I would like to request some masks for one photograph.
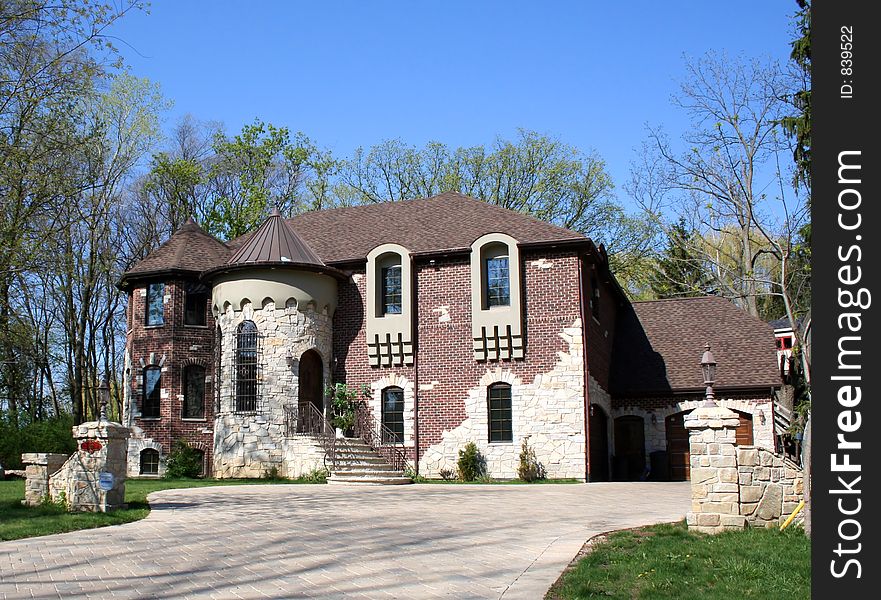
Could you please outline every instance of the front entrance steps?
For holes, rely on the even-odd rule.
[[[403,485],[412,483],[412,480],[393,468],[375,450],[358,438],[338,438],[336,442],[336,449],[337,463],[327,480],[327,484],[364,485]]]

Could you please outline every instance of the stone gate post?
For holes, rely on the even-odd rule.
[[[689,430],[692,501],[691,511],[686,515],[689,529],[709,533],[717,533],[727,529],[743,529],[746,524],[745,516],[740,515],[738,472],[736,457],[736,431],[739,421],[737,414],[726,408],[715,406],[711,407],[701,406],[684,416],[684,425]]]
[[[63,491],[70,511],[106,512],[124,507],[127,458],[127,440],[130,435],[130,430],[120,424],[107,421],[92,421],[73,427],[73,435],[77,442],[77,450],[67,461],[64,466],[50,481],[51,495],[57,502]]]

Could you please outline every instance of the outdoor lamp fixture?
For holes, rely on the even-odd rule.
[[[765,413],[763,410],[759,410],[758,413],[759,420],[761,425],[765,425],[766,423],[766,418]]]
[[[99,421],[103,422],[107,422],[107,405],[109,401],[110,393],[110,387],[106,378],[103,378],[98,389],[100,407],[99,416]]]
[[[704,407],[713,407],[717,406],[715,399],[713,387],[715,380],[716,366],[717,364],[710,349],[710,344],[706,343],[704,352],[700,363],[706,388],[706,399],[704,403]]]

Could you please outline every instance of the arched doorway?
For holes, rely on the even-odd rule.
[[[674,481],[682,481],[690,479],[690,459],[689,432],[684,426],[684,415],[691,411],[683,411],[667,417],[665,422],[668,459],[670,471],[670,479]],[[753,418],[751,414],[739,411],[733,411],[739,416],[739,422],[736,432],[736,445],[753,445]]]
[[[308,350],[301,357],[299,362],[298,385],[298,407],[300,428],[302,432],[311,412],[308,408],[309,404],[323,414],[324,408],[323,362],[318,352],[314,350]]]
[[[605,412],[599,405],[591,404],[589,411],[589,481],[609,481],[608,429],[608,418]]]
[[[643,417],[634,415],[627,415],[615,419],[615,447],[614,474],[616,480],[634,481],[642,479],[645,472],[645,434]]]

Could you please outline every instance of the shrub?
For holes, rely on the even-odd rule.
[[[296,481],[303,483],[318,484],[323,484],[327,483],[327,478],[329,474],[327,470],[323,468],[318,468],[298,477]]]
[[[525,482],[530,482],[546,478],[545,470],[542,464],[537,460],[534,449],[529,447],[526,439],[522,441],[521,451],[519,457],[518,477]]]
[[[469,442],[464,448],[459,450],[459,456],[457,464],[459,478],[463,481],[474,481],[485,473],[485,462],[474,442]]]
[[[331,422],[333,426],[345,432],[350,431],[356,422],[357,393],[344,383],[336,383],[325,391],[331,402],[331,407],[332,413]]]
[[[440,477],[445,481],[450,481],[456,479],[456,473],[450,468],[443,468],[439,470]]]
[[[278,466],[273,466],[263,472],[262,478],[267,480],[276,481],[284,479],[280,474]]]
[[[19,469],[23,467],[21,460],[21,454],[31,452],[42,452],[66,454],[71,454],[76,451],[76,442],[72,436],[71,429],[74,422],[70,414],[62,414],[49,419],[24,423],[25,415],[20,416],[19,420],[16,424],[6,415],[0,415],[0,463],[7,469]]]
[[[166,479],[187,478],[192,478],[201,477],[203,470],[203,453],[191,447],[183,440],[177,440],[174,443],[166,461],[166,471],[164,476]]]

